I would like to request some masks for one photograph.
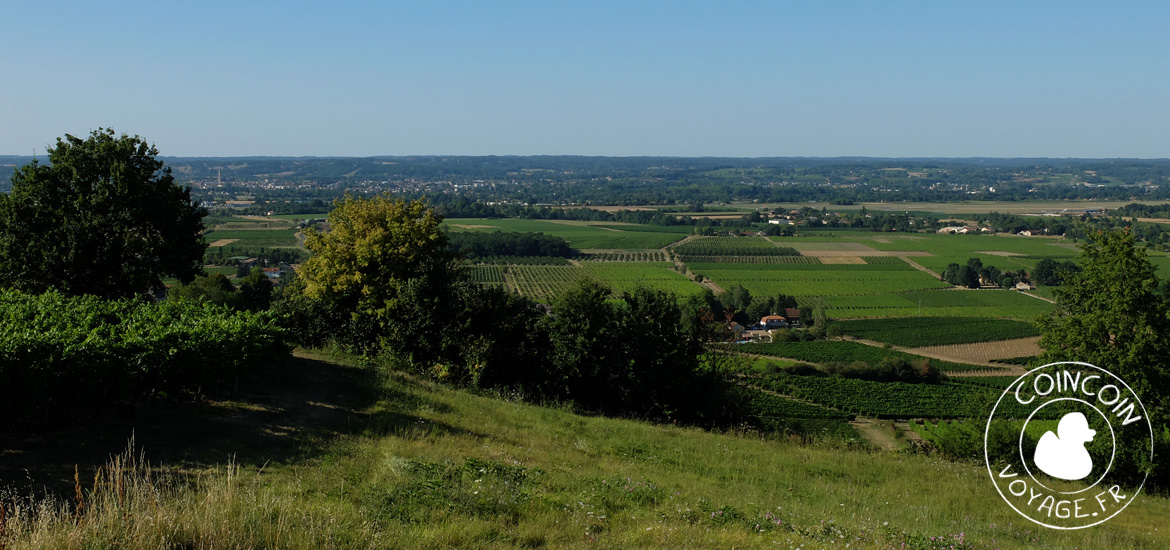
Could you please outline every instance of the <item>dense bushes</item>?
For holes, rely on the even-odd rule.
[[[34,296],[10,290],[0,290],[0,412],[5,428],[20,422],[39,421],[101,411],[156,394],[198,393],[212,390],[237,376],[250,364],[284,354],[280,330],[267,313],[234,312],[213,304],[188,301],[152,303],[143,299],[106,300],[94,297],[68,297],[55,292]]]
[[[456,385],[516,391],[536,400],[571,401],[584,410],[710,424],[725,414],[731,405],[721,392],[729,387],[722,374],[704,363],[703,326],[695,323],[686,324],[677,297],[669,292],[640,288],[614,299],[611,289],[587,279],[565,292],[549,308],[498,287],[486,287],[461,281],[441,282],[423,277],[406,280],[383,321],[375,323],[353,311],[354,305],[343,300],[310,299],[294,284],[275,305],[300,344],[312,346],[336,345],[403,369]]]

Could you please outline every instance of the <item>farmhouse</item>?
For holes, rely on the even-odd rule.
[[[767,329],[780,328],[787,328],[789,325],[787,318],[779,315],[770,315],[761,318],[760,323],[761,326]]]
[[[785,308],[785,317],[789,324],[789,325],[794,327],[801,326],[800,316],[800,312],[799,308]]]

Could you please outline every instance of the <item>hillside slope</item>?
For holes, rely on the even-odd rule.
[[[0,526],[0,547],[120,547],[467,548],[565,547],[598,548],[904,548],[1037,548],[1166,548],[1170,538],[1156,528],[1170,513],[1169,500],[1146,495],[1111,522],[1087,531],[1059,532],[1036,527],[1004,505],[981,465],[952,463],[928,457],[858,450],[845,443],[812,445],[595,417],[475,395],[392,374],[378,382],[379,396],[316,450],[298,459],[260,467],[244,464],[193,472],[194,483],[180,483],[178,472],[107,466],[91,485],[92,472],[80,471],[84,510],[75,516],[70,504],[12,511]],[[316,358],[338,369],[335,359]]]

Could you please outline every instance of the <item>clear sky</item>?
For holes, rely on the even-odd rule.
[[[227,2],[44,2],[6,2],[0,8],[0,154],[32,154],[66,133],[81,135],[101,126],[143,136],[171,156],[491,154],[750,156],[1170,157],[1170,2],[972,1],[609,1]]]

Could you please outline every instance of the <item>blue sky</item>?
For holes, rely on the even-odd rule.
[[[0,154],[32,154],[66,133],[82,134],[101,125],[148,138],[167,156],[299,155],[524,154],[751,156],[1170,157],[1170,2],[931,2],[919,1],[687,2],[158,2],[147,2],[19,2],[0,8],[5,23],[0,34]]]

